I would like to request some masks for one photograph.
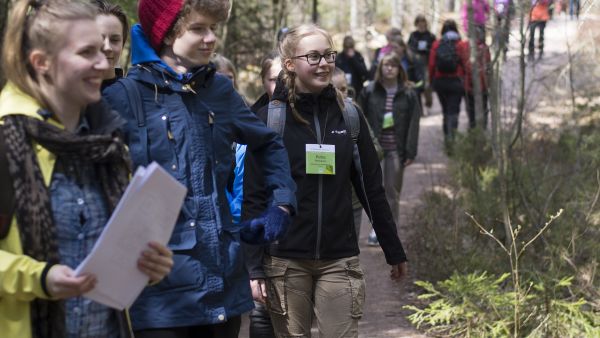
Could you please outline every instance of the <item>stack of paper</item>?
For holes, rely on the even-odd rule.
[[[147,168],[139,167],[100,237],[91,252],[76,270],[76,275],[93,274],[97,277],[97,283],[94,289],[83,296],[95,301],[119,310],[131,306],[148,282],[149,278],[137,268],[137,262],[143,251],[148,249],[148,242],[154,241],[164,244],[168,243],[187,191],[187,189],[177,181],[154,161]]]

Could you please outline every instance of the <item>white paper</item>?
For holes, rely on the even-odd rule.
[[[98,280],[95,288],[83,296],[97,302],[119,310],[131,306],[148,282],[149,278],[137,268],[137,262],[142,252],[147,249],[149,241],[155,241],[166,245],[171,235],[187,191],[188,190],[154,161],[146,168],[139,167],[119,203],[91,252],[79,266],[76,270],[76,275],[88,274],[94,274]]]

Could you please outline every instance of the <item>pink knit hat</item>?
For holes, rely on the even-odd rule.
[[[183,6],[184,2],[183,0],[140,0],[138,6],[138,16],[143,30],[155,51],[159,52],[166,35],[172,27],[177,17]]]

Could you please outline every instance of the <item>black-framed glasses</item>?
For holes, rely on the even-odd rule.
[[[334,63],[336,58],[337,52],[338,51],[332,51],[322,54],[316,52],[312,52],[304,55],[300,55],[293,57],[294,59],[299,58],[305,58],[308,64],[311,65],[318,65],[321,61],[321,59],[326,59],[324,60],[328,63]]]

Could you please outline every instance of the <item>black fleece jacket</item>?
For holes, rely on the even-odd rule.
[[[288,152],[291,168],[291,174],[297,185],[297,193],[298,209],[286,236],[277,243],[266,248],[267,253],[273,256],[298,259],[339,259],[360,254],[353,221],[351,182],[358,191],[362,191],[359,178],[353,164],[353,141],[348,132],[332,86],[327,87],[320,95],[299,94],[296,105],[301,116],[308,121],[310,126],[296,121],[287,102],[287,89],[279,82],[272,99],[285,102],[287,107],[286,121],[283,139]],[[369,134],[365,120],[361,114],[360,125],[361,130],[357,142],[361,159],[367,198],[373,215],[373,224],[388,264],[398,264],[407,260],[382,186],[382,175],[377,154]],[[246,153],[244,184],[244,193],[242,219],[251,219],[261,214],[268,205],[261,170],[252,153]],[[306,174],[305,161],[305,144],[318,144],[316,136],[320,136],[325,144],[335,144],[336,175],[314,175]],[[268,107],[264,107],[257,114],[263,121],[267,120]],[[363,194],[358,194],[364,207],[366,202]]]

